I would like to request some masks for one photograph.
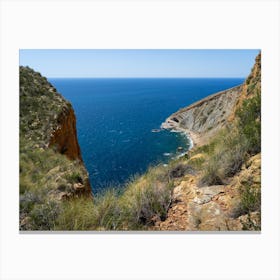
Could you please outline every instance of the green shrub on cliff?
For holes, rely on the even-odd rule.
[[[242,213],[243,214],[247,214],[254,211],[260,211],[261,203],[261,194],[260,187],[253,186],[252,184],[245,183],[240,186],[241,201],[240,205],[240,209]]]
[[[238,122],[238,126],[240,133],[244,135],[248,144],[248,152],[251,154],[255,154],[261,151],[261,94],[257,90],[253,97],[249,99],[243,101],[242,105],[237,111]]]

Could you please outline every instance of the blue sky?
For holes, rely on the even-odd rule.
[[[174,50],[92,50],[82,49],[78,50],[64,49],[45,49],[22,49],[20,52],[20,65],[28,66],[39,72],[48,78],[61,77],[114,77],[118,78],[123,77],[221,77],[246,77],[249,73],[254,63],[254,59],[260,50]]]

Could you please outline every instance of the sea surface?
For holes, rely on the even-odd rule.
[[[161,79],[148,78],[110,79],[104,78],[100,79],[86,78],[51,78],[50,81],[65,98],[71,102],[74,108],[77,120],[78,139],[85,164],[89,173],[93,192],[97,192],[104,188],[122,185],[133,176],[145,172],[149,166],[161,163],[166,163],[169,159],[181,155],[177,147],[182,147],[184,152],[190,148],[190,141],[187,136],[169,131],[164,131],[155,132],[165,120],[170,115],[179,109],[216,92],[230,88],[243,83],[244,78],[183,78]]]

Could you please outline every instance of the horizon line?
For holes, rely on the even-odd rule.
[[[209,79],[219,79],[221,78],[228,79],[226,78],[230,79],[235,78],[244,79],[247,77],[46,77],[49,79],[87,79],[202,79],[200,78]]]

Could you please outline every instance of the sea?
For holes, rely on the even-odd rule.
[[[165,164],[171,159],[179,156],[190,148],[191,142],[187,135],[159,129],[161,125],[169,115],[184,107],[209,95],[235,86],[243,83],[244,78],[53,78],[49,81],[74,107],[77,123],[78,140],[80,145],[83,160],[89,173],[91,184],[94,194],[109,187],[117,188],[122,186],[135,176],[143,173],[151,166],[159,164]]]

